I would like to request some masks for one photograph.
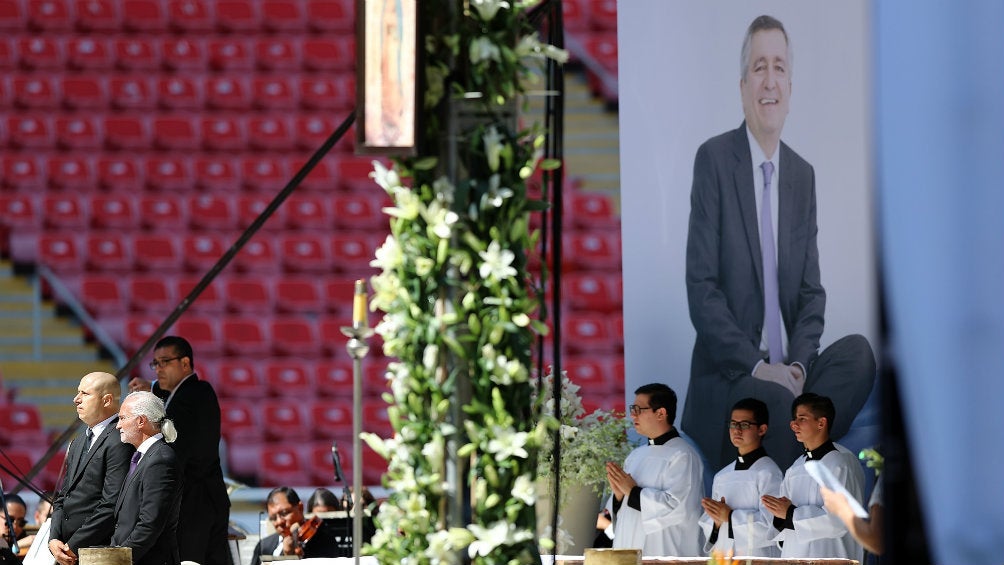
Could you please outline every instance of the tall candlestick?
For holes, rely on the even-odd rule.
[[[353,299],[353,316],[352,321],[353,327],[359,328],[365,325],[367,320],[366,310],[367,302],[367,296],[366,283],[362,278],[355,281],[355,289]]]

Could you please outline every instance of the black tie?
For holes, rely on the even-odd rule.
[[[78,469],[82,468],[91,443],[93,437],[93,433],[91,429],[87,428],[85,432],[84,442],[81,448],[81,452],[80,457],[78,463]]]

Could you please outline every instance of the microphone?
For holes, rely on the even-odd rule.
[[[344,474],[341,466],[339,454],[336,441],[333,441],[331,449],[332,459],[334,470],[334,478],[336,482],[344,482]]]

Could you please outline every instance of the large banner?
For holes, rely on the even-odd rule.
[[[740,90],[740,53],[746,29],[757,16],[767,13],[784,23],[792,52],[790,108],[780,139],[814,167],[820,279],[826,293],[825,323],[820,350],[849,334],[863,334],[877,351],[876,257],[874,232],[870,94],[871,34],[867,2],[782,2],[633,0],[619,3],[619,84],[626,377],[625,390],[630,404],[634,389],[647,382],[664,381],[677,391],[680,401],[677,425],[684,410],[696,334],[688,308],[685,264],[695,159],[698,147],[710,138],[738,128],[744,119]],[[788,413],[772,415],[772,423],[787,433]]]

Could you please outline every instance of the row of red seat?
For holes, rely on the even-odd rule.
[[[183,195],[147,195],[137,196],[124,192],[83,194],[51,191],[41,198],[28,194],[0,194],[0,213],[5,216],[0,223],[24,229],[44,229],[62,230],[95,229],[134,230],[138,228],[153,230],[217,230],[233,233],[250,225],[269,205],[271,199],[263,195],[233,194],[223,192]],[[327,195],[306,192],[290,196],[275,212],[267,224],[267,229],[296,231],[307,230],[354,230],[387,232],[388,220],[380,209],[388,204],[378,188],[372,194],[338,193]]]
[[[229,248],[235,237],[213,234],[87,232],[86,236],[73,233],[48,231],[33,237],[22,246],[15,238],[11,246],[13,258],[18,262],[29,263],[40,261],[62,274],[75,274],[88,270],[120,272],[131,275],[146,271],[173,273],[185,268],[195,271],[203,270],[213,265]],[[383,237],[360,233],[338,231],[332,234],[303,233],[258,234],[246,244],[235,258],[235,267],[238,272],[278,273],[282,271],[327,274],[343,273],[354,274],[375,272],[369,265]]]
[[[135,195],[143,189],[172,194],[190,190],[213,191],[244,190],[276,194],[302,169],[307,161],[305,157],[259,154],[178,156],[167,152],[158,154],[108,153],[99,154],[54,152],[50,154],[33,152],[9,152],[0,156],[0,187],[36,196],[39,190],[64,189],[79,192],[100,189]],[[343,152],[328,155],[317,163],[299,186],[299,190],[327,192],[338,189],[357,191],[362,194],[384,193],[369,176],[373,169],[372,158],[357,157]],[[316,123],[309,126],[313,136],[300,138],[317,142],[316,148],[335,126],[321,117]]]
[[[566,31],[572,33],[595,30],[617,31],[617,0],[562,0],[563,8],[563,21]]]
[[[216,31],[228,33],[237,32],[305,32],[322,33],[351,31],[354,27],[354,0],[49,0],[0,0],[0,30],[13,31],[29,28],[36,31],[125,32],[199,32]]]
[[[240,477],[256,482],[260,486],[268,487],[282,485],[326,485],[335,484],[334,468],[331,451],[332,441],[289,442],[280,441],[251,441],[228,445],[228,471],[231,476]],[[363,483],[367,485],[380,485],[388,463],[365,443],[362,445],[363,463]],[[353,451],[351,437],[347,436],[336,441],[340,458],[340,465],[345,476],[342,484],[349,485],[353,480]]]
[[[128,36],[108,37],[35,35],[7,36],[0,38],[0,69],[17,69],[49,71],[76,70],[96,72],[120,71],[133,72],[165,71],[170,72],[279,71],[300,71],[318,73],[346,72],[354,67],[356,54],[353,35],[289,38],[260,37],[256,39],[229,37],[194,38],[178,36]]]
[[[270,116],[276,112],[300,109],[306,111],[351,109],[355,101],[355,78],[352,72],[326,74],[322,76],[291,72],[279,74],[259,74],[248,77],[246,73],[165,75],[154,77],[132,73],[114,74],[78,74],[22,72],[0,76],[0,106],[10,103],[21,109],[72,110],[113,110],[117,112],[133,110],[184,111],[214,110],[251,111],[267,111]]]
[[[344,119],[351,115],[351,110],[323,115],[301,114],[221,114],[203,115],[183,113],[167,113],[148,116],[137,114],[81,114],[69,113],[43,114],[38,111],[5,116],[0,127],[0,147],[8,144],[15,149],[58,149],[72,151],[156,151],[194,153],[265,151],[270,153],[295,152],[300,154],[317,149],[335,130],[339,123],[338,114]],[[350,153],[352,145],[342,145]],[[350,143],[352,138],[347,136],[344,143]]]

